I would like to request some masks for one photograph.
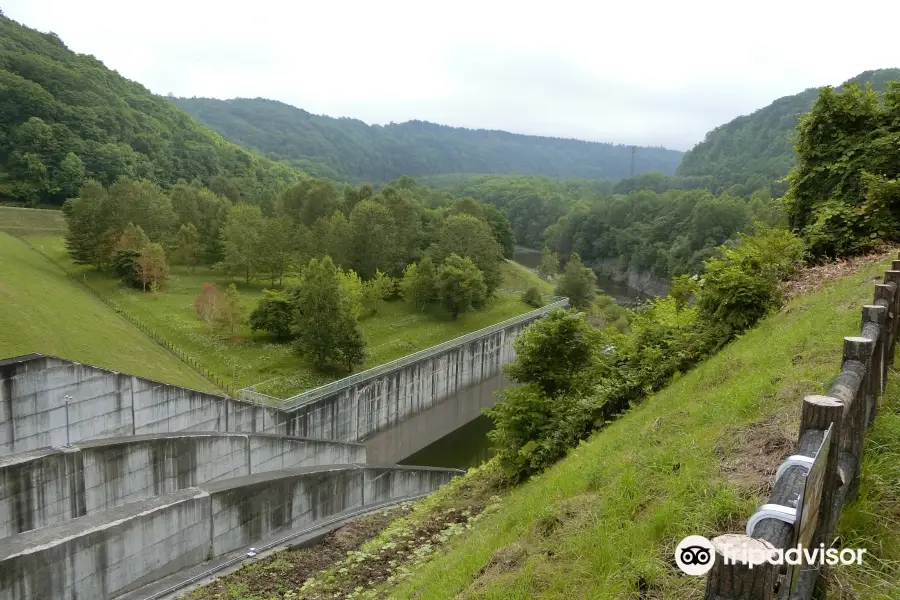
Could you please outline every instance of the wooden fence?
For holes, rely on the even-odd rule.
[[[705,600],[810,600],[816,587],[821,587],[826,567],[819,564],[779,565],[761,558],[799,546],[812,550],[830,546],[834,530],[846,501],[857,491],[866,433],[875,417],[893,357],[900,318],[900,260],[895,260],[884,276],[884,283],[876,284],[873,304],[863,306],[860,335],[844,338],[842,365],[826,396],[807,396],[803,400],[797,450],[779,468],[770,498],[748,521],[747,535],[723,535],[712,540],[715,561],[707,579]]]

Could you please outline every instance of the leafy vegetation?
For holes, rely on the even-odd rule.
[[[716,351],[733,336],[749,328],[780,303],[779,282],[792,273],[802,260],[802,242],[786,230],[764,229],[753,236],[744,235],[736,248],[721,248],[718,255],[707,262],[705,275],[690,288],[685,277],[673,289],[673,295],[652,301],[634,313],[627,334],[609,327],[599,333],[591,328],[586,315],[554,311],[515,339],[516,359],[505,368],[509,376],[523,386],[508,392],[488,413],[497,428],[490,434],[495,443],[499,460],[507,476],[516,482],[551,465],[608,419],[667,384],[674,375],[687,370]],[[593,275],[574,254],[557,285],[557,293],[567,291],[575,307],[590,307],[593,294]],[[696,296],[696,304],[689,306],[690,295]]]
[[[791,226],[805,237],[813,257],[835,257],[858,253],[884,242],[900,239],[900,183],[896,180],[900,172],[900,149],[900,81],[891,81],[880,96],[871,88],[864,90],[856,85],[847,86],[840,92],[825,88],[820,94],[811,112],[802,119],[798,131],[797,151],[799,157],[797,165],[790,175],[790,187],[786,197]]]
[[[727,192],[732,195],[749,196],[756,190],[763,190],[778,198],[786,190],[786,184],[782,181],[797,162],[793,149],[795,130],[802,115],[809,111],[824,88],[812,88],[795,95],[781,98],[749,115],[739,117],[707,133],[705,140],[686,153],[677,171],[677,175],[685,177],[706,178],[708,187],[716,193]],[[847,81],[844,85],[872,83],[875,90],[883,90],[887,81],[900,79],[900,69],[881,69],[862,73]]]
[[[0,232],[0,302],[3,306],[0,316],[0,358],[37,352],[54,355],[165,382],[213,392],[217,391],[208,381],[115,313],[73,281],[58,267],[20,241]]]
[[[290,168],[255,155],[229,143],[141,85],[119,76],[93,57],[74,53],[54,34],[35,31],[0,15],[0,126],[0,199],[32,204],[43,203],[61,204],[65,199],[76,195],[83,181],[91,178],[107,186],[121,177],[143,178],[166,187],[180,180],[197,181],[233,201],[251,201],[261,205],[273,202],[279,191],[299,176]]]
[[[204,98],[172,98],[174,104],[231,141],[256,150],[273,159],[286,161],[314,175],[344,181],[368,181],[385,182],[404,175],[413,177],[452,173],[516,173],[579,178],[621,178],[630,174],[631,146],[513,134],[501,131],[477,130],[444,126],[422,121],[385,125],[368,125],[359,120],[316,115],[280,102],[260,98],[224,100]],[[682,152],[653,147],[640,147],[635,167],[638,171],[655,170],[672,174],[679,163]]]

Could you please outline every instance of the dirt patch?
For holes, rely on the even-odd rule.
[[[349,551],[355,550],[374,537],[392,521],[407,513],[408,509],[396,508],[361,517],[333,532],[318,544],[309,548],[281,552],[248,565],[237,571],[220,578],[188,595],[186,600],[236,600],[240,598],[257,597],[269,598],[300,587],[306,579],[344,559]]]
[[[234,337],[229,340],[233,344],[242,344],[247,342],[248,341],[246,338],[238,337]]]
[[[370,590],[385,582],[396,583],[412,575],[415,570],[427,561],[432,553],[454,535],[464,530],[471,520],[483,511],[485,505],[474,505],[467,509],[453,508],[436,513],[424,522],[396,534],[379,548],[365,552],[348,552],[342,561],[333,563],[328,569],[307,580],[299,589],[297,597],[306,600],[323,600],[333,598],[345,598],[364,590]]]
[[[798,295],[817,291],[827,282],[854,274],[863,268],[873,263],[884,261],[897,256],[897,248],[888,248],[879,252],[836,261],[830,263],[804,268],[799,271],[788,281],[782,284],[782,291],[788,300]]]
[[[476,597],[480,597],[480,592],[487,588],[492,582],[506,574],[517,570],[528,558],[529,554],[526,548],[517,542],[496,550],[486,564],[477,572],[471,584],[453,600],[465,600]]]
[[[728,434],[733,450],[729,452],[722,450],[718,453],[722,462],[722,468],[731,483],[752,494],[763,496],[768,496],[774,483],[774,476],[778,467],[793,450],[794,442],[783,430],[776,417],[770,416],[764,420],[750,425],[744,428],[730,430]]]

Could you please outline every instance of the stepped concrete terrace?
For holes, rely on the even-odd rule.
[[[96,511],[186,488],[248,475],[302,466],[359,463],[366,462],[365,446],[357,444],[296,438],[266,434],[244,434],[211,432],[146,435],[88,441],[69,447],[50,448],[0,457],[0,538],[75,518]]]
[[[10,600],[55,599],[111,599],[181,570],[247,546],[268,536],[296,529],[352,509],[415,497],[433,491],[461,472],[455,470],[415,467],[356,465],[333,465],[282,470],[241,477],[177,491],[130,503],[7,538],[0,545],[0,597]]]

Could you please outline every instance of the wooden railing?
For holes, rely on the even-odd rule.
[[[875,417],[893,357],[900,319],[900,260],[895,260],[884,276],[884,284],[875,284],[874,304],[862,306],[861,330],[859,336],[844,337],[842,365],[826,396],[807,396],[803,400],[797,450],[779,467],[770,499],[748,520],[747,535],[723,535],[712,540],[715,561],[707,579],[705,600],[808,600],[823,582],[825,567],[819,563],[790,566],[759,558],[792,548],[829,548],[843,506],[858,488],[865,436]]]

